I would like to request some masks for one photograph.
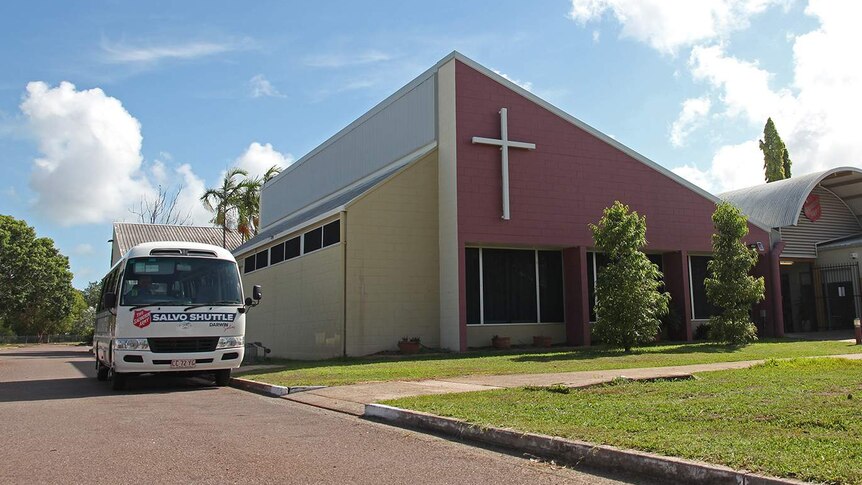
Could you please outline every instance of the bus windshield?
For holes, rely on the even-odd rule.
[[[126,306],[157,303],[166,306],[173,306],[203,304],[241,304],[241,287],[236,264],[232,261],[200,258],[166,257],[143,257],[130,259],[126,264],[121,291],[121,305]]]

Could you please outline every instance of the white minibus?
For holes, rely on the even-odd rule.
[[[124,389],[129,377],[140,374],[165,372],[212,373],[218,386],[228,385],[232,369],[239,367],[244,355],[245,313],[261,299],[260,286],[254,286],[253,296],[244,300],[237,263],[230,252],[217,246],[183,242],[155,242],[137,245],[128,251],[112,268],[101,282],[101,301],[97,310],[93,348],[96,362],[97,378],[102,381],[111,379],[114,390]]]

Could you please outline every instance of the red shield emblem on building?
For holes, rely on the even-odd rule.
[[[814,222],[820,218],[822,214],[822,210],[819,198],[819,196],[815,194],[809,194],[803,206],[803,212],[808,219],[812,222]]]
[[[152,319],[151,312],[147,310],[135,310],[133,317],[133,325],[139,328],[144,328],[150,325]]]

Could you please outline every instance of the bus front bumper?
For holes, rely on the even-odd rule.
[[[131,350],[113,350],[113,359],[114,371],[122,373],[137,373],[214,371],[214,370],[238,368],[243,360],[244,347],[220,349],[210,352],[164,353],[154,353],[149,351]]]

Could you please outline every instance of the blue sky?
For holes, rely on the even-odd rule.
[[[860,163],[862,140],[855,132],[855,113],[862,111],[862,76],[855,51],[862,42],[857,26],[862,17],[856,3],[791,0],[613,0],[440,2],[429,4],[405,2],[5,2],[0,5],[0,150],[0,212],[26,220],[70,257],[77,287],[99,278],[108,268],[112,220],[136,220],[127,209],[159,186],[183,186],[181,199],[197,222],[206,223],[207,213],[195,202],[203,188],[215,185],[224,169],[238,164],[255,172],[275,163],[287,166],[454,49],[504,74],[559,107],[714,193],[760,182],[761,156],[756,144],[767,116],[773,117],[790,150],[797,173]]]

